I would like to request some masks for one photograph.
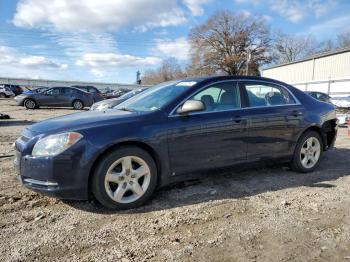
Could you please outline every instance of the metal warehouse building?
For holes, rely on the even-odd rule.
[[[263,69],[262,74],[263,76],[279,80],[291,84],[304,91],[318,91],[327,93],[331,95],[350,95],[350,47],[341,49],[330,52],[322,53],[289,63],[277,65]]]

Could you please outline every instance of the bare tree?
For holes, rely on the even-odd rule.
[[[202,24],[197,26],[191,30],[189,37],[189,41],[191,45],[191,63],[189,66],[189,73],[202,75],[206,74],[223,73],[231,75],[244,74],[246,70],[248,53],[251,55],[250,63],[257,66],[268,62],[272,59],[269,55],[270,42],[269,30],[265,23],[264,19],[260,18],[248,17],[242,14],[238,14],[227,11],[219,11],[210,17],[207,21]]]
[[[141,80],[142,84],[151,85],[180,78],[182,78],[186,76],[178,62],[175,58],[170,58],[163,60],[162,63],[159,68],[158,68],[154,70],[149,70],[145,72]]]
[[[294,36],[285,34],[281,32],[277,32],[274,38],[274,62],[281,63],[292,62],[296,60],[301,59],[313,53],[315,53],[315,49],[316,45],[311,36]]]
[[[345,32],[344,32],[338,35],[337,38],[337,46],[340,48],[350,47],[350,30]]]
[[[328,40],[324,41],[318,44],[318,49],[315,50],[318,52],[328,52],[333,50],[337,48],[334,44],[335,43],[331,40]]]

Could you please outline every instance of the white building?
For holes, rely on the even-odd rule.
[[[350,47],[336,50],[335,51],[322,53],[289,63],[281,64],[266,68],[262,70],[262,76],[279,80],[295,86],[304,91],[318,91],[330,94],[332,96],[339,96],[350,95]]]

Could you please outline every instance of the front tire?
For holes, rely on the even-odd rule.
[[[0,98],[6,98],[7,97],[4,93],[0,93]]]
[[[82,101],[80,100],[75,100],[73,103],[73,108],[76,110],[82,110],[84,107],[84,105]]]
[[[291,161],[291,166],[293,170],[298,172],[305,173],[311,172],[318,166],[323,150],[323,145],[321,137],[318,132],[312,131],[308,131],[300,137],[295,150],[292,162]]]
[[[129,209],[137,207],[145,203],[152,196],[157,184],[157,170],[156,165],[152,157],[147,152],[140,148],[136,147],[122,147],[110,153],[103,158],[98,165],[93,175],[92,186],[92,190],[95,197],[103,206],[113,209]]]
[[[24,106],[28,109],[35,109],[37,106],[36,102],[32,99],[26,99],[24,102]]]

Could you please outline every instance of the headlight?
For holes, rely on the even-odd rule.
[[[69,133],[64,133],[53,135],[48,136],[38,140],[34,146],[32,153],[33,156],[54,156],[59,154],[78,142],[83,137],[80,133],[74,132],[67,132]]]

